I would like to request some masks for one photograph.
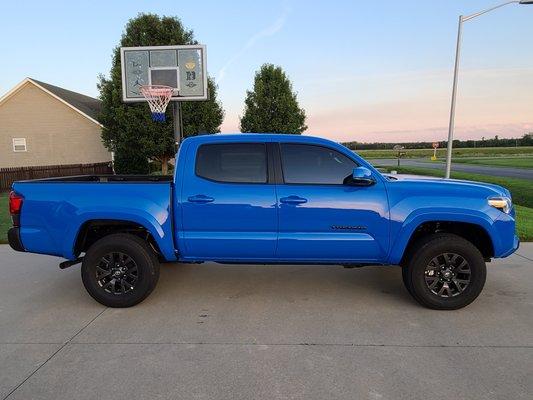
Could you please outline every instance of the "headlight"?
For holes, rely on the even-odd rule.
[[[491,206],[496,208],[505,213],[509,214],[511,210],[512,206],[512,203],[510,198],[506,197],[493,197],[488,199],[488,204]]]

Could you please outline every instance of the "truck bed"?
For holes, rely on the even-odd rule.
[[[175,257],[171,216],[172,176],[134,175],[85,175],[20,181],[13,183],[13,190],[25,198],[21,212],[20,237],[23,246],[26,251],[59,256],[69,259],[74,259],[79,255],[76,249],[76,241],[81,226],[96,221],[117,221],[138,224],[147,228],[165,257],[172,261]]]

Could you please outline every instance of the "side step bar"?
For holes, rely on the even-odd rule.
[[[74,260],[68,260],[60,263],[59,266],[60,269],[65,269],[72,266],[82,262],[83,258],[84,257],[80,257]]]

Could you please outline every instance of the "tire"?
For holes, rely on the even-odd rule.
[[[107,236],[97,241],[88,249],[82,263],[81,274],[83,283],[88,293],[98,302],[108,307],[121,308],[134,306],[144,300],[156,286],[159,276],[159,262],[154,252],[146,242],[134,235],[120,233]]]
[[[402,272],[402,278],[404,285],[406,289],[412,297],[412,291],[410,287],[407,270],[408,270],[408,265],[403,265],[401,266]]]
[[[425,307],[441,310],[453,310],[463,308],[475,300],[481,292],[484,286],[486,278],[486,267],[484,259],[481,253],[473,244],[459,236],[445,233],[431,235],[422,239],[415,244],[406,261],[406,265],[402,269],[402,275],[406,288],[415,300]]]

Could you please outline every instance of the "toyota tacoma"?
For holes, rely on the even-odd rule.
[[[9,244],[15,250],[63,257],[62,269],[81,262],[82,281],[89,294],[100,303],[112,307],[128,307],[139,303],[149,295],[158,282],[160,262],[198,263],[205,262],[260,264],[330,264],[347,266],[400,265],[405,286],[414,299],[423,305],[435,309],[457,309],[468,305],[480,294],[485,282],[487,260],[509,256],[518,248],[519,241],[515,233],[515,212],[508,189],[485,183],[382,174],[358,155],[338,143],[310,136],[270,134],[200,135],[184,140],[177,153],[174,176],[93,175],[18,181],[13,184],[9,202],[13,224],[8,233]]]

